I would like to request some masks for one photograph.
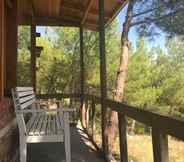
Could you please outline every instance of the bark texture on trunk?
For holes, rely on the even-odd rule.
[[[4,64],[5,60],[4,62],[5,58],[5,6],[4,8],[5,4],[4,5],[5,1],[3,0],[1,0],[0,3],[0,100],[3,99],[4,95],[4,90],[5,86],[4,88],[5,84],[4,86],[5,79],[4,70],[5,70],[4,68],[5,66]]]
[[[83,128],[86,128],[87,127],[86,122],[86,102],[83,102],[81,106],[81,123]]]
[[[132,20],[133,12],[134,0],[130,0],[128,6],[127,13],[125,21],[123,25],[123,30],[121,38],[122,43],[121,50],[120,64],[118,69],[117,71],[116,86],[114,96],[114,100],[120,102],[124,101],[123,100],[125,84],[126,76],[127,76],[128,64],[128,57],[129,53],[130,43],[128,39],[128,35],[130,28],[130,24]],[[110,153],[109,158],[111,158],[111,161],[113,161],[112,154],[114,147],[114,142],[118,128],[118,115],[115,111],[111,111],[110,114],[108,125],[108,129],[109,139],[108,137]]]
[[[130,134],[133,135],[135,134],[134,129],[135,131],[136,121],[134,120],[133,119],[131,125],[130,130]]]

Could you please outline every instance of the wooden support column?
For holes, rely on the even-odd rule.
[[[17,54],[18,36],[18,26],[17,7],[17,0],[12,0],[12,8],[10,8],[6,7],[6,45],[6,70],[5,68],[6,74],[6,95],[11,96],[11,88],[16,87],[17,83]]]
[[[0,3],[0,101],[4,96],[4,58],[5,50],[4,52],[5,40],[4,30],[5,22],[5,4],[4,0],[1,0]]]
[[[31,75],[32,85],[34,89],[35,93],[36,91],[36,25],[32,24],[31,27]]]
[[[92,106],[91,104],[92,110],[92,139],[95,140],[95,136],[96,126],[96,106],[94,100],[92,100]]]
[[[106,129],[107,129],[107,109],[105,100],[107,97],[107,93],[106,76],[106,63],[105,46],[105,23],[104,6],[104,0],[98,0],[99,4],[99,39],[100,57],[100,76],[101,94],[101,98],[102,116],[102,144],[103,150],[106,155],[108,155],[109,150],[108,147],[108,133]]]
[[[83,34],[83,28],[81,25],[80,30],[80,78],[81,94],[81,122],[83,127],[85,127],[85,110],[84,95],[84,52],[83,47],[84,49]]]
[[[80,71],[81,83],[80,87],[81,85],[81,96],[83,102],[84,99],[84,53],[83,46],[84,48],[83,35],[83,27],[80,27]]]
[[[123,162],[128,162],[128,152],[127,141],[126,128],[127,124],[126,126],[126,120],[125,116],[118,113],[118,117],[119,125],[118,123],[119,127],[119,133],[120,149],[120,161]]]
[[[168,139],[167,135],[164,134],[160,132],[161,131],[155,128],[152,128],[152,140],[153,148],[154,162],[169,162],[168,147]]]

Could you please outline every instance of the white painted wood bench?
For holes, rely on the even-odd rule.
[[[20,162],[26,162],[27,152],[27,143],[31,143],[52,142],[64,142],[65,146],[66,160],[66,162],[71,162],[71,154],[70,137],[69,116],[69,112],[72,112],[76,110],[74,109],[67,109],[61,108],[53,110],[49,110],[41,109],[38,102],[37,101],[32,87],[18,87],[14,89],[12,89],[12,93],[14,104],[17,121],[19,130],[20,152]],[[25,120],[25,115],[29,113],[31,116],[27,122]]]

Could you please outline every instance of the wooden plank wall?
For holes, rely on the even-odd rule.
[[[17,6],[16,4],[17,0],[8,1],[4,0],[1,0],[0,3],[0,162],[15,162],[16,158],[16,154],[18,146],[18,133],[16,127],[16,123],[12,109],[11,102],[10,98],[7,98],[7,93],[4,93],[4,91],[7,87],[10,91],[10,88],[15,85],[16,85],[16,61],[17,39],[17,21],[16,17],[17,13]],[[6,3],[9,2],[9,4]]]
[[[17,52],[18,38],[17,40],[18,31],[17,6],[17,0],[13,0],[12,3],[12,7],[6,7],[6,95],[10,96],[11,95],[10,92],[11,88],[15,87],[17,83],[17,78],[16,80],[17,74]]]
[[[1,0],[0,3],[0,99],[1,101],[4,96],[4,39],[5,41],[4,32],[4,21],[5,23],[4,16],[4,0]]]

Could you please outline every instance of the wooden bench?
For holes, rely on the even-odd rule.
[[[65,146],[66,160],[66,162],[71,162],[71,154],[70,137],[69,116],[69,112],[72,112],[76,110],[74,109],[61,109],[61,108],[53,110],[49,110],[41,109],[38,102],[37,101],[32,87],[18,87],[14,89],[12,89],[12,93],[14,104],[17,121],[19,130],[20,152],[20,162],[26,162],[27,150],[27,143],[31,143],[52,142],[64,142]],[[25,116],[30,116],[28,117],[28,121],[25,120]],[[30,115],[25,115],[27,114],[32,114]]]

